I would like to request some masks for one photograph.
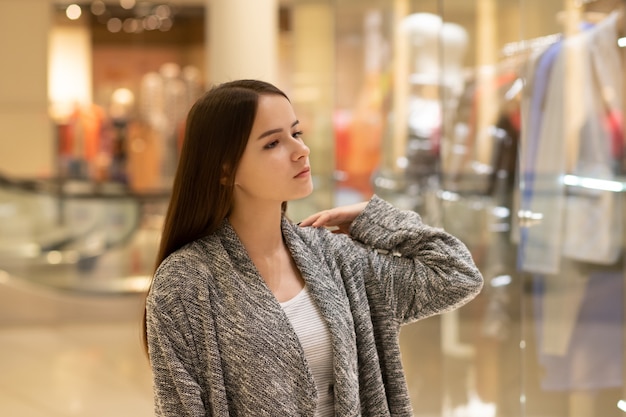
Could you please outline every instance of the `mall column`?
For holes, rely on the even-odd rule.
[[[206,12],[208,25],[206,31],[208,49],[206,66],[208,70],[207,79],[209,84],[219,83],[240,78],[254,78],[276,83],[278,56],[277,50],[278,38],[278,5],[277,0],[227,0],[207,0]]]
[[[2,61],[0,68],[0,126],[2,127],[0,143],[0,169],[2,173],[23,177],[55,175],[54,150],[55,144],[53,124],[48,114],[47,80],[48,56],[48,35],[51,24],[52,6],[50,0],[1,0],[0,5],[0,36],[4,39],[0,43],[0,54]]]

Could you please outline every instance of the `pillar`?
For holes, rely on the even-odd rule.
[[[55,174],[54,149],[54,130],[48,114],[47,81],[48,35],[51,24],[52,6],[48,0],[0,0],[0,35],[3,40],[0,44],[0,55],[2,59],[0,82],[0,171],[14,176],[25,177],[46,176]]]
[[[278,5],[277,0],[209,0],[206,9],[208,25],[206,31],[208,49],[207,62],[208,73],[206,77],[208,85],[241,78],[253,78],[275,83],[277,82],[278,43]]]

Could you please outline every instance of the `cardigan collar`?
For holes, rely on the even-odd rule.
[[[282,232],[287,246],[309,289],[312,298],[329,328],[332,343],[335,386],[335,408],[337,415],[345,416],[360,415],[358,365],[355,333],[351,310],[342,280],[337,267],[328,263],[323,255],[315,253],[303,238],[309,233],[324,233],[324,230],[300,228],[284,217],[281,223]],[[256,296],[264,314],[273,316],[280,315],[282,324],[289,322],[279,303],[265,284],[257,269],[248,255],[235,231],[226,219],[218,232],[223,246],[226,250],[233,265],[245,282],[244,288],[252,292],[251,296]],[[298,341],[297,336],[289,323],[275,331],[286,332],[289,338]],[[303,356],[302,347],[297,343],[297,351]],[[310,371],[306,370],[310,378]]]

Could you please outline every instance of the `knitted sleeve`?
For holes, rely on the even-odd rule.
[[[483,284],[483,278],[476,266],[468,249],[460,240],[440,228],[432,227],[423,223],[417,212],[400,210],[375,195],[364,210],[353,222],[350,230],[351,238],[362,244],[365,248],[361,251],[341,249],[340,253],[346,258],[345,262],[362,271],[371,296],[377,297],[391,309],[394,316],[401,324],[452,310],[468,302],[480,292]]]

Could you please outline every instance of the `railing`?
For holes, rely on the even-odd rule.
[[[61,290],[102,294],[114,294],[145,291],[151,275],[159,237],[162,218],[169,196],[169,190],[159,190],[136,192],[119,183],[101,183],[63,179],[48,179],[44,180],[18,179],[0,174],[0,268],[13,277]]]

